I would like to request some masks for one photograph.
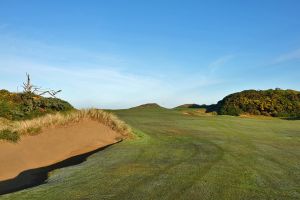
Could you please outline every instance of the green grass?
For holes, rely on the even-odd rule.
[[[79,165],[58,170],[52,172],[48,182],[40,186],[4,196],[0,199],[128,199],[256,199],[300,199],[300,121],[294,120],[242,118],[227,116],[203,116],[183,115],[181,111],[149,108],[114,111],[120,118],[130,124],[138,135],[137,139],[125,141],[93,155],[85,162]]]

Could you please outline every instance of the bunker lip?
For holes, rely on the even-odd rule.
[[[14,192],[33,187],[46,183],[48,178],[48,173],[54,170],[71,166],[77,165],[86,161],[88,157],[95,153],[96,153],[122,141],[123,140],[120,140],[116,142],[108,145],[83,154],[77,155],[56,163],[51,165],[33,169],[30,169],[22,172],[16,177],[8,180],[0,181],[0,195],[8,194]]]

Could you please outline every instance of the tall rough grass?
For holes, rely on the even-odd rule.
[[[0,130],[2,130],[6,129],[11,128],[12,124],[11,121],[4,118],[0,118]]]
[[[111,113],[106,112],[102,110],[96,109],[85,109],[81,110],[72,111],[65,113],[47,114],[47,115],[29,120],[19,121],[14,121],[14,122],[6,120],[0,120],[0,135],[5,129],[6,133],[8,130],[15,133],[22,135],[30,134],[30,135],[34,134],[38,134],[43,129],[48,127],[63,126],[71,123],[75,123],[80,121],[84,119],[90,119],[95,120],[109,127],[113,130],[119,133],[125,137],[130,137],[132,134],[131,128],[117,117]],[[8,137],[6,140],[12,141]],[[5,139],[4,137],[0,137],[0,139]]]

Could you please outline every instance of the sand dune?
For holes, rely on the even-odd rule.
[[[0,144],[0,181],[10,179],[15,177],[20,173],[25,170],[36,168],[49,165],[63,160],[70,157],[91,151],[110,144],[117,142],[118,138],[120,139],[121,135],[108,127],[98,122],[89,119],[85,119],[80,122],[63,127],[50,128],[35,136],[23,136],[17,144],[2,141]]]

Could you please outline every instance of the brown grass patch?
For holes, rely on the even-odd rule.
[[[254,115],[243,113],[245,114],[241,114],[238,116],[242,118],[246,118],[261,119],[265,119],[272,120],[276,118],[271,116],[258,115]]]

